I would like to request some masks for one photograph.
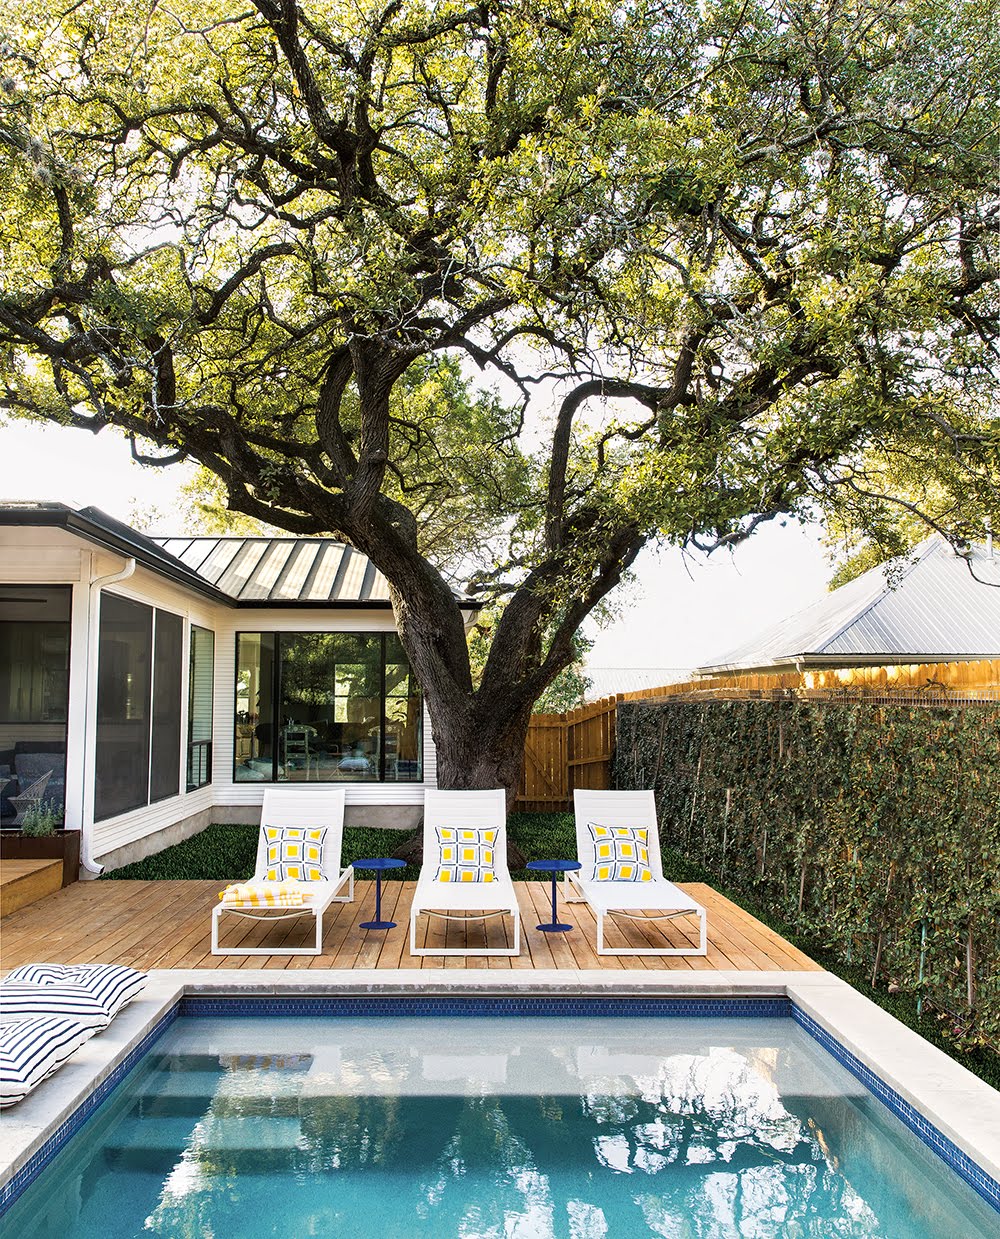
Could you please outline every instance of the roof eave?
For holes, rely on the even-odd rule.
[[[30,526],[60,528],[106,550],[135,560],[143,566],[221,605],[232,605],[232,600],[205,580],[178,563],[168,561],[151,551],[148,547],[121,536],[70,508],[60,509],[39,508],[28,513],[9,509],[0,509],[0,525],[19,527]]]
[[[956,661],[992,660],[998,657],[996,653],[980,653],[960,652],[940,653],[885,652],[879,653],[840,655],[816,654],[788,655],[764,664],[716,664],[695,668],[692,674],[699,679],[727,675],[788,674],[803,670],[831,670],[873,666],[899,666],[946,663]]]
[[[106,550],[134,559],[144,567],[220,605],[231,609],[322,610],[392,610],[389,599],[309,599],[238,599],[219,589],[167,553],[158,554],[154,548],[156,543],[128,539],[68,506],[38,507],[20,509],[0,507],[0,526],[17,527],[29,526],[60,528]],[[460,610],[471,613],[481,609],[481,604],[472,600],[455,597]]]

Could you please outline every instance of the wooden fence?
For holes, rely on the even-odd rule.
[[[806,699],[827,700],[861,696],[867,699],[912,704],[1000,701],[1000,660],[988,660],[804,671],[778,674],[740,674],[689,681],[610,696],[565,713],[533,715],[526,740],[525,758],[516,808],[528,812],[563,811],[572,807],[572,791],[577,788],[609,788],[615,738],[617,705],[621,701],[681,696],[691,699],[717,699],[795,695]]]

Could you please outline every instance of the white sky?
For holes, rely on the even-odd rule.
[[[671,550],[643,552],[636,566],[637,583],[626,589],[615,624],[601,631],[588,630],[597,641],[588,661],[593,668],[685,669],[713,660],[757,632],[803,608],[822,594],[832,570],[819,543],[818,533],[792,522],[784,526],[772,521],[732,554],[720,551],[708,559]],[[178,487],[188,475],[183,466],[153,470],[133,463],[124,437],[108,429],[98,435],[52,426],[15,422],[0,426],[0,499],[64,501],[72,506],[95,505],[116,518],[128,521],[134,509],[160,508],[168,513],[176,504]]]

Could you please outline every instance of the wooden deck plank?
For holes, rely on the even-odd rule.
[[[390,881],[383,884],[383,916],[398,923],[391,931],[364,931],[359,924],[374,915],[374,880],[357,881],[354,903],[332,903],[324,919],[324,951],[318,956],[211,956],[210,949],[211,912],[221,888],[219,882],[80,882],[49,895],[4,917],[0,962],[2,970],[41,960],[64,963],[115,962],[146,968],[439,968],[592,969],[613,970],[813,970],[819,967],[798,949],[708,886],[694,883],[684,888],[708,910],[708,956],[597,956],[595,919],[585,903],[565,903],[560,885],[558,915],[575,926],[568,934],[547,935],[535,927],[551,917],[550,888],[546,883],[516,883],[522,928],[522,949],[519,956],[411,956],[408,939],[409,917],[415,884]],[[464,946],[510,945],[509,918],[469,926],[422,917],[418,923],[419,944]],[[295,945],[312,941],[309,918],[270,925],[230,918],[222,940],[224,945]],[[638,945],[664,942],[662,926],[625,923],[624,936]],[[694,929],[675,921],[665,928],[671,943],[693,942]]]

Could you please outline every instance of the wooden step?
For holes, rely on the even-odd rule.
[[[62,885],[63,864],[61,860],[43,859],[39,860],[3,860],[0,864],[0,917],[6,916],[19,909],[59,890]]]

